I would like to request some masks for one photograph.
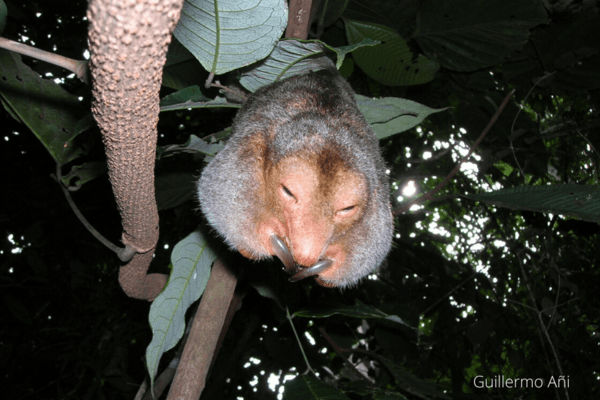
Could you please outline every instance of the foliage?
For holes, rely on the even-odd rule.
[[[320,398],[515,398],[598,398],[599,253],[597,224],[567,217],[526,197],[494,200],[498,207],[482,202],[496,190],[517,190],[521,195],[548,185],[577,184],[593,196],[598,180],[599,119],[600,55],[597,39],[598,6],[590,2],[434,0],[349,2],[344,10],[323,8],[320,40],[334,49],[357,44],[356,32],[375,40],[387,39],[382,45],[359,48],[346,57],[341,69],[357,92],[368,97],[406,98],[435,110],[450,109],[429,115],[418,127],[381,141],[392,173],[394,208],[408,198],[404,186],[414,187],[418,196],[435,186],[446,176],[481,132],[506,94],[514,88],[514,97],[471,159],[440,196],[397,217],[395,246],[380,272],[355,288],[342,292],[318,287],[310,282],[288,284],[276,264],[255,264],[235,257],[246,277],[244,301],[229,330],[203,396],[207,398],[276,398],[285,386],[285,397]],[[55,170],[51,157],[75,169],[103,159],[98,131],[73,128],[67,141],[86,151],[60,158],[40,144],[43,126],[18,124],[39,107],[35,101],[19,115],[3,90],[5,144],[0,148],[5,185],[1,219],[5,238],[0,249],[3,311],[0,332],[0,362],[5,391],[10,398],[131,398],[145,374],[144,353],[151,340],[146,304],[126,299],[117,286],[115,258],[97,245],[76,220],[49,174]],[[165,69],[164,97],[177,90],[197,85],[188,98],[207,107],[177,108],[181,98],[168,104],[174,111],[161,113],[157,177],[179,177],[161,180],[161,237],[153,268],[167,268],[171,248],[196,228],[200,219],[184,178],[201,169],[204,159],[219,149],[234,111],[219,107],[216,91],[202,88],[209,72],[199,70],[197,61],[181,47]],[[85,1],[8,2],[8,20],[3,36],[70,57],[81,58],[85,49]],[[120,226],[105,175],[100,167],[74,197],[97,230],[111,233],[117,242]],[[80,106],[89,108],[89,89],[62,70],[27,58],[23,60],[39,75],[59,81],[61,89],[83,99]],[[506,379],[544,379],[543,387],[506,387]],[[82,116],[60,109],[59,121],[74,127]],[[309,374],[290,380],[307,369],[298,345],[321,380]],[[406,55],[402,62],[382,64],[398,48]],[[571,215],[597,215],[596,208],[576,210],[571,201]],[[296,312],[291,321],[300,338],[299,344],[283,308]],[[479,375],[493,388],[477,388]],[[565,198],[553,198],[547,203],[565,205]],[[418,78],[405,72],[419,68]],[[550,215],[529,210],[552,210]],[[43,91],[26,87],[29,94]]]

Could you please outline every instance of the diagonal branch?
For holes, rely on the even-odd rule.
[[[512,90],[506,97],[479,137],[470,149],[467,155],[463,157],[451,172],[447,175],[445,179],[434,188],[419,198],[404,203],[397,209],[393,211],[393,215],[396,216],[409,210],[413,205],[420,204],[426,201],[433,199],[433,196],[446,186],[458,172],[461,166],[472,154],[479,145],[490,130],[514,94],[514,90]]]

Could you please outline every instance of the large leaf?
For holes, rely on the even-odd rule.
[[[208,163],[218,152],[224,148],[223,138],[227,136],[230,132],[229,130],[215,134],[211,139],[210,143],[201,139],[194,135],[191,135],[186,143],[180,145],[176,144],[164,146],[157,146],[157,158],[159,159],[181,153],[190,153],[195,154],[199,153],[205,155],[205,159]]]
[[[523,50],[515,53],[502,67],[502,75],[507,82],[516,87],[529,87],[532,82],[537,82],[535,87],[542,88],[551,86],[553,94],[560,96],[566,95],[570,97],[574,91],[583,93],[600,87],[600,48],[598,44],[598,15],[594,13],[579,12],[568,14],[546,26],[536,28],[535,33]]]
[[[66,187],[73,185],[80,186],[86,183],[107,172],[108,168],[106,162],[87,162],[82,165],[78,165],[72,166],[70,171],[66,174],[61,177],[61,180]]]
[[[600,186],[592,185],[563,184],[565,185],[532,186],[522,186],[481,194],[464,196],[464,197],[507,208],[573,216],[589,221],[600,222]]]
[[[374,307],[366,305],[359,300],[357,300],[355,306],[349,306],[341,304],[333,305],[324,305],[320,307],[295,311],[294,316],[313,318],[326,318],[336,314],[343,315],[355,318],[368,319],[383,319],[402,324],[408,326],[402,319],[397,316],[387,314]]]
[[[287,3],[283,0],[254,0],[241,2],[236,0],[186,0],[183,7],[180,20],[174,32],[175,37],[196,57],[207,71],[219,75],[242,67],[251,64],[268,56],[285,29],[287,22]]]
[[[421,0],[371,0],[367,2],[363,0],[350,0],[344,13],[343,18],[365,22],[370,22],[381,25],[387,26],[393,29],[401,36],[407,38],[414,31],[416,18],[420,6]]]
[[[198,86],[191,86],[166,96],[160,101],[160,111],[170,111],[197,108],[221,108],[225,107],[230,108],[240,108],[241,104],[228,103],[226,99],[222,97],[217,97],[213,99],[208,98],[203,94]]]
[[[398,98],[384,98],[374,99],[360,95],[356,95],[359,108],[363,113],[367,121],[372,127],[377,137],[380,139],[408,130],[418,125],[428,116],[434,113],[443,111],[446,109],[433,109],[409,100]]]
[[[337,67],[340,67],[346,54],[355,50],[363,46],[372,46],[379,43],[373,40],[368,39],[354,45],[335,48],[317,40],[302,40],[290,39],[280,41],[268,58],[252,69],[243,73],[240,83],[247,89],[253,92],[261,87],[279,80],[300,74],[327,68],[332,64],[324,55],[326,49],[336,54],[337,58]]]
[[[598,15],[594,13],[582,13],[571,14],[563,20],[557,21],[547,27],[537,30],[531,41],[534,52],[535,60],[529,59],[529,63],[536,62],[534,66],[540,77],[544,73],[555,73],[544,83],[551,84],[555,94],[569,93],[573,91],[586,92],[600,87],[600,46],[598,46]],[[539,68],[545,68],[541,72]]]
[[[529,37],[529,30],[537,25],[549,22],[543,5],[539,0],[487,0],[483,1],[463,0],[427,0],[423,2],[414,37],[428,56],[437,59],[442,66],[456,71],[472,71],[494,65],[510,55],[513,51],[523,48]]]
[[[199,231],[195,231],[176,245],[172,253],[171,259],[173,267],[168,283],[164,290],[153,302],[150,309],[149,320],[153,334],[153,338],[146,351],[146,358],[147,368],[153,381],[158,368],[159,361],[163,353],[174,347],[181,338],[185,329],[185,314],[190,305],[198,299],[205,289],[210,273],[210,267],[216,258],[214,251],[209,247]]]
[[[4,107],[14,118],[23,123],[33,132],[46,148],[57,163],[64,164],[77,158],[82,151],[74,145],[73,141],[77,134],[76,125],[83,116],[83,108],[80,101],[51,80],[45,80],[23,63],[19,54],[0,49],[0,99]]]
[[[430,60],[422,55],[413,54],[406,41],[397,34],[392,28],[372,23],[346,20],[345,24],[347,40],[351,44],[358,43],[368,38],[380,41],[383,44],[370,48],[359,49],[353,53],[353,57],[362,70],[372,78],[384,84],[392,86],[406,86],[422,84],[431,81],[439,68],[439,64],[435,61]]]

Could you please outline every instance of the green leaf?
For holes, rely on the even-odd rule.
[[[343,393],[337,389],[324,383],[317,378],[311,375],[302,375],[286,383],[283,398],[285,400],[349,400],[349,398]]]
[[[407,398],[403,395],[399,393],[394,393],[386,392],[380,391],[382,392],[377,392],[373,394],[373,400],[407,400]]]
[[[63,165],[76,159],[83,151],[72,143],[78,133],[75,128],[78,121],[84,114],[80,101],[51,80],[45,80],[23,63],[19,54],[0,49],[0,97],[3,105],[12,116],[27,126],[44,145],[56,162]]]
[[[287,24],[287,6],[284,0],[260,0],[250,3],[241,2],[236,0],[186,0],[183,7],[180,20],[174,32],[175,37],[196,57],[207,71],[219,75],[242,67],[251,64],[268,56],[283,32]]]
[[[324,54],[326,49],[336,53],[337,57],[337,67],[340,68],[346,54],[364,46],[372,46],[377,44],[378,42],[371,40],[365,40],[360,43],[350,46],[346,46],[339,48],[335,48],[317,40],[305,40],[288,39],[278,42],[272,53],[262,62],[255,68],[242,74],[240,82],[244,87],[252,92],[263,86],[267,85],[276,81],[300,74],[327,68],[331,65],[329,59],[325,58]]]
[[[203,94],[198,86],[191,86],[166,96],[160,101],[160,111],[171,111],[196,108],[240,108],[241,104],[228,103],[226,99],[222,97],[217,97],[214,99],[210,99]]]
[[[318,57],[324,53],[324,49],[321,43],[317,41],[303,41],[292,39],[278,42],[272,53],[259,65],[255,68],[242,74],[240,82],[249,91],[253,92],[261,87],[282,79],[307,72],[314,71],[326,68],[326,62]]]
[[[409,100],[398,98],[385,98],[373,99],[360,95],[356,95],[358,105],[363,114],[378,138],[382,139],[413,128],[418,125],[429,115],[446,110],[446,108],[442,109],[433,109]]]
[[[191,135],[187,142],[181,145],[175,144],[176,145],[158,146],[157,149],[157,158],[159,159],[179,153],[199,153],[206,156],[206,161],[210,161],[219,151],[223,149],[225,145],[222,140],[217,140],[220,138],[210,138],[215,141],[209,143],[201,139],[194,135]],[[222,134],[215,134],[215,136],[225,136],[228,132],[227,130]]]
[[[189,172],[180,172],[178,173],[173,173],[156,176],[155,182],[156,192],[156,199],[158,211],[176,207],[195,198],[196,182],[197,179],[193,173]]]
[[[540,24],[549,23],[542,1],[534,0],[489,0],[483,1],[461,0],[427,0],[423,2],[414,37],[427,55],[438,60],[443,67],[458,71],[473,71],[491,66],[510,56],[515,51],[523,48],[529,37],[530,29]]]
[[[324,53],[324,48],[321,42],[312,40],[310,41],[304,41],[293,39],[279,41],[268,58],[261,62],[257,67],[243,73],[240,82],[245,88],[252,92],[262,87],[278,80],[287,78],[296,75],[326,68],[328,61],[320,58]]]
[[[361,42],[344,46],[338,48],[332,47],[324,43],[322,44],[331,51],[335,52],[337,57],[336,66],[338,69],[341,68],[347,54],[361,48],[376,46],[382,43],[378,40],[374,40],[369,38],[364,38]]]
[[[383,42],[380,46],[359,49],[353,53],[354,60],[366,74],[377,81],[390,86],[406,86],[422,84],[432,80],[439,68],[438,62],[427,59],[424,55],[414,55],[406,41],[397,34],[392,28],[374,23],[369,23],[350,20],[346,20],[345,26],[347,39],[350,44],[358,43],[368,38]]]
[[[481,194],[464,196],[464,197],[495,205],[512,209],[536,211],[540,212],[573,216],[589,221],[600,222],[600,186],[592,185],[562,184],[564,185],[530,186],[522,186]]]
[[[417,13],[421,6],[421,0],[370,0],[368,3],[363,0],[350,0],[344,13],[343,17],[347,19],[374,23],[390,27],[403,37],[408,37],[408,34],[414,31]]]
[[[150,308],[149,321],[153,334],[153,338],[146,350],[146,362],[148,371],[153,382],[161,356],[167,351],[175,346],[181,338],[185,329],[185,314],[190,305],[198,299],[205,289],[210,273],[210,267],[216,258],[216,254],[207,244],[200,231],[195,231],[177,244],[173,250],[171,257],[173,268],[167,285],[159,296],[155,299]]]
[[[503,175],[507,177],[511,175],[514,170],[514,167],[509,164],[502,161],[497,161],[494,165]]]
[[[75,125],[74,130],[75,130],[74,135],[71,139],[72,141],[75,136],[76,136],[93,128],[97,128],[97,123],[93,116],[92,112],[88,112],[85,116],[77,121]]]
[[[78,186],[81,186],[86,183],[107,172],[107,166],[106,162],[89,162],[82,165],[73,166],[68,174],[62,176],[61,180],[65,186],[70,186],[74,184]],[[77,179],[77,181],[73,183],[73,179]]]
[[[383,319],[409,326],[402,319],[397,316],[387,314],[374,307],[366,305],[359,300],[357,300],[355,306],[347,306],[342,304],[330,305],[323,305],[316,308],[300,310],[295,312],[294,316],[310,318],[326,318],[336,314],[343,315],[355,318],[368,319]]]

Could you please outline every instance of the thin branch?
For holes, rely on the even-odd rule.
[[[63,68],[74,73],[80,80],[89,85],[88,61],[82,60],[75,60],[53,53],[48,52],[46,51],[4,38],[0,37],[0,48],[2,48],[52,64]]]
[[[242,102],[246,100],[247,96],[242,92],[229,87],[221,84],[218,80],[214,82],[216,83],[212,83],[211,82],[210,87],[220,88],[223,92],[229,93],[229,94],[240,98]]]
[[[419,314],[419,315],[423,316],[443,300],[447,298],[473,278],[479,273],[477,272],[474,273],[452,289],[433,304],[425,310]]]
[[[357,348],[355,349],[344,349],[338,347],[339,351],[344,352],[363,354],[371,357],[378,360],[386,369],[390,374],[397,382],[400,387],[410,393],[416,396],[425,400],[429,400],[429,397],[425,396],[419,392],[417,388],[413,388],[410,384],[404,385],[406,381],[400,378],[396,371],[389,365],[390,361],[384,357],[376,353],[370,351]]]
[[[532,86],[527,94],[522,102],[524,103],[530,95],[535,87],[541,82],[548,77],[553,75],[556,72],[551,72],[553,73],[548,74],[541,78]],[[513,141],[509,139],[510,141],[510,148],[512,152],[513,156],[523,178],[524,180],[525,175],[523,170],[517,158],[514,150]],[[514,132],[514,128],[517,118],[523,107],[522,105],[518,109],[512,123],[510,132],[511,134]]]
[[[588,144],[592,150],[592,151],[596,153],[596,156],[599,156],[598,151],[593,144],[587,137],[588,136],[583,135],[579,129],[576,129],[576,131]],[[592,162],[593,164],[593,161]]]
[[[525,102],[537,85],[538,85],[545,79],[553,75],[556,72],[552,72],[552,73],[547,74],[541,78],[532,86],[523,100],[522,104],[523,103]],[[511,134],[514,130],[514,128],[517,118],[521,111],[523,106],[521,105],[520,109],[519,107],[516,114],[513,120],[513,122],[511,126]]]
[[[289,312],[289,310],[286,305],[286,315],[289,322],[291,326],[302,354],[304,359],[307,366],[307,372],[309,371],[311,372],[316,376],[315,372],[310,365],[310,364],[307,357],[300,340],[297,332],[293,323],[292,318]]]
[[[115,253],[123,261],[127,261],[131,259],[135,253],[135,249],[128,247],[122,248],[114,244],[107,239],[94,228],[84,216],[78,208],[71,196],[70,190],[63,185],[62,180],[62,166],[59,164],[56,165],[56,175],[51,175],[57,182],[61,188],[65,196],[68,203],[75,214],[84,227],[102,244]]]
[[[561,275],[558,270],[556,272],[558,277],[558,281],[556,293],[555,302],[553,307],[553,311],[551,316],[546,327],[546,330],[550,329],[552,321],[553,321],[556,314],[559,300],[559,296],[561,291]]]
[[[209,280],[193,322],[192,328],[176,374],[171,386],[167,400],[180,399],[198,399],[204,389],[208,372],[213,359],[214,352],[223,329],[231,302],[233,298],[237,281],[237,277],[221,259],[217,259],[213,266]]]
[[[213,79],[214,79],[215,75],[215,73],[213,72],[211,72],[205,82],[205,88],[207,89],[211,87]]]
[[[393,215],[396,216],[407,211],[414,205],[419,204],[432,199],[434,195],[447,185],[460,169],[461,165],[469,158],[487,134],[505,108],[514,93],[513,89],[506,97],[479,137],[470,149],[467,155],[461,159],[459,163],[455,167],[446,177],[446,178],[433,189],[422,196],[406,203],[402,203],[400,207],[393,212]]]
[[[356,368],[356,366],[344,355],[341,353],[352,351],[354,350],[347,350],[340,347],[333,340],[327,333],[323,327],[319,327],[318,330],[327,341],[332,347],[335,352],[360,378],[364,380],[369,382],[370,384],[375,383],[371,379]]]
[[[427,159],[421,159],[411,158],[404,160],[405,162],[413,164],[426,163],[432,162],[435,161],[444,156],[451,150],[449,147],[438,152],[431,157]]]
[[[560,376],[565,376],[560,361],[553,343],[545,326],[541,317],[541,312],[537,308],[535,298],[532,290],[524,270],[520,257],[517,257],[519,265],[525,286],[529,295],[532,306],[535,310],[535,314],[537,318],[538,324],[536,324],[541,332],[544,336],[553,354],[557,368],[558,368]],[[566,398],[568,400],[570,399],[568,389],[564,386],[564,390]]]

